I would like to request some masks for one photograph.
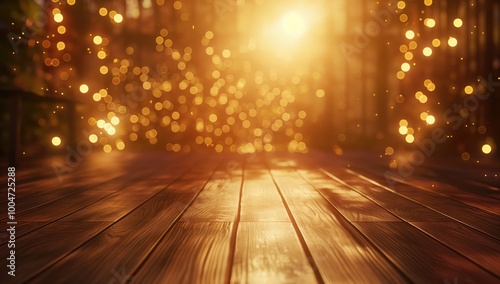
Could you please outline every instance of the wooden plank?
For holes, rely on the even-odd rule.
[[[121,176],[115,180],[95,184],[92,186],[86,186],[77,185],[57,191],[53,190],[41,190],[39,194],[17,198],[17,218],[27,221],[48,221],[57,219],[77,211],[103,199],[101,202],[108,202],[106,207],[93,212],[97,215],[92,216],[93,220],[99,220],[99,218],[109,219],[113,213],[123,215],[118,209],[119,206],[126,208],[131,209],[132,204],[138,204],[140,197],[144,200],[148,197],[146,188],[155,189],[147,183],[150,178],[155,176],[159,171],[169,170],[175,173],[172,168],[141,168],[129,174],[121,173]],[[125,198],[123,191],[128,192],[139,186],[140,193],[136,194],[136,198]],[[106,201],[108,196],[111,196],[112,200]],[[112,194],[116,192],[122,192],[122,194]],[[95,175],[100,172],[96,169]],[[130,187],[135,183],[139,185]],[[161,173],[163,177],[166,174]],[[108,210],[112,208],[115,210]]]
[[[411,178],[405,181],[399,181],[405,184],[424,190],[436,193],[449,199],[452,199],[483,210],[500,215],[500,200],[495,198],[484,196],[477,193],[470,192],[468,186],[463,186],[459,188],[449,184],[439,181],[439,179],[426,179],[416,176],[412,176]]]
[[[392,264],[367,242],[363,238],[335,209],[330,203],[326,200],[311,186],[303,186],[301,195],[296,194],[295,188],[286,185],[301,183],[296,174],[289,176],[274,176],[275,180],[278,185],[309,251],[316,266],[324,282],[329,283],[373,283],[374,278],[383,283],[402,283],[407,281],[395,268]],[[276,165],[272,165],[272,169],[280,167]]]
[[[79,280],[84,283],[105,282],[113,280],[113,272],[119,271],[126,276],[133,274],[164,237],[172,226],[180,217],[195,197],[198,192],[204,187],[219,161],[215,160],[197,164],[197,167],[191,167],[199,160],[192,156],[188,166],[184,166],[193,170],[196,174],[187,174],[154,196],[90,240],[84,244],[77,250],[39,275],[36,279],[42,283],[56,279],[64,283],[71,282],[74,277],[72,271],[77,269],[79,273]],[[95,261],[96,257],[100,261]]]
[[[390,177],[396,182],[404,184],[447,197],[458,201],[496,214],[500,214],[500,193],[496,190],[489,189],[475,185],[471,185],[471,183],[463,178],[462,173],[456,172],[447,178],[443,178],[443,170],[432,170],[425,168],[420,168],[419,171],[412,175],[404,178],[395,174]],[[368,168],[362,167],[357,170],[363,173],[367,171],[377,175],[386,172],[381,166],[377,171],[372,167]],[[457,182],[458,178],[461,180]]]
[[[445,197],[404,184],[395,184],[392,189],[386,188],[387,190],[393,190],[398,194],[421,204],[453,219],[469,226],[500,240],[500,219],[497,214],[491,213]],[[357,176],[362,178],[366,181],[378,186],[381,188],[385,188],[381,183],[383,178],[371,175],[370,178],[353,172]],[[410,221],[431,221],[429,220],[407,220]]]
[[[20,238],[20,237],[30,233],[35,230],[48,224],[50,222],[43,221],[41,222],[18,222],[16,225],[16,238]],[[8,235],[7,231],[3,232],[0,232],[0,246],[4,245],[9,239],[9,235]]]
[[[180,221],[191,221],[195,222],[210,221],[223,221],[234,222],[238,213],[239,205],[240,191],[242,183],[242,179],[241,170],[237,173],[233,173],[230,175],[225,171],[217,171],[207,185],[194,201],[182,217]]]
[[[230,283],[317,283],[313,269],[311,267],[294,230],[290,222],[239,222],[235,251]]]
[[[305,170],[300,170],[299,173],[324,196],[348,221],[399,221],[399,219],[381,206],[354,190],[344,185],[333,180],[324,174],[316,170]]]
[[[176,223],[133,278],[133,283],[224,283],[228,275],[227,274],[231,233],[232,229],[232,222],[179,222]]]
[[[119,191],[113,193],[80,210],[76,211],[64,219],[67,221],[88,220],[99,221],[116,221],[130,212],[160,191],[166,188],[176,180],[186,173],[186,167],[180,167],[177,164],[175,168],[164,168],[169,172],[168,174],[162,173],[160,180],[156,174],[148,174],[143,176],[143,179],[136,182],[128,180],[129,186]]]
[[[62,199],[57,202],[52,202],[48,204],[28,210],[16,215],[16,220],[21,222],[32,221],[53,221],[64,217],[89,205],[111,194],[110,192],[100,191],[102,192],[82,192],[81,194],[73,195],[67,198]]]
[[[283,203],[278,193],[275,185],[268,171],[266,170],[260,170],[246,169],[245,168],[241,201],[241,222],[252,221],[288,221],[290,220],[283,205]]]
[[[414,282],[419,283],[443,283],[443,281],[457,278],[460,283],[498,283],[498,278],[489,273],[459,254],[421,232],[409,224],[401,222],[354,222],[355,226],[371,241]]]
[[[464,225],[457,222],[414,222],[413,225],[451,248],[474,262],[478,265],[489,271],[494,275],[500,279],[500,248],[499,241],[478,232]]]
[[[15,279],[16,283],[23,283],[38,273],[42,271],[62,258],[73,250],[77,249],[84,242],[109,225],[109,222],[58,222],[49,225],[37,231],[36,236],[26,236],[16,239],[16,275]],[[0,275],[0,283],[12,283],[12,278],[3,269]],[[1,250],[2,259],[6,260],[9,249],[5,245],[2,245]],[[55,278],[49,282],[53,284]]]
[[[500,198],[500,164],[494,160],[486,161],[476,161],[471,167],[471,162],[457,161],[447,161],[441,162],[438,160],[423,165],[428,171],[436,173],[439,176],[444,178],[446,182],[450,182],[459,187],[464,185],[468,188],[473,188],[475,192],[488,195],[493,193],[498,198]]]
[[[362,179],[353,174],[348,172],[343,169],[328,167],[326,169],[321,171],[334,180],[366,196],[390,212],[402,219],[408,221],[450,221],[449,218],[422,205],[409,199]]]

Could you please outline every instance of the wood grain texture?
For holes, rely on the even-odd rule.
[[[323,172],[336,181],[348,187],[365,195],[390,212],[402,219],[408,221],[450,221],[450,219],[444,215],[434,211],[421,204],[380,187],[349,173],[343,169],[335,168],[327,168]]]
[[[498,241],[486,235],[480,233],[465,225],[455,222],[414,222],[412,224],[449,247],[473,261],[478,265],[486,269],[496,276],[500,279],[500,246]]]
[[[405,273],[413,282],[420,283],[443,283],[443,281],[457,277],[460,283],[498,283],[498,278],[489,273],[459,254],[433,239],[407,223],[399,222],[354,222],[354,225]]]
[[[232,222],[177,222],[147,260],[142,268],[134,277],[131,282],[134,283],[224,283],[226,279],[227,275],[229,252],[229,246],[232,228]]]
[[[25,235],[30,233],[48,224],[50,222],[44,221],[40,221],[36,222],[19,222],[16,226],[16,238],[18,238]],[[9,240],[9,236],[6,231],[0,233],[0,246],[4,245]]]
[[[454,180],[457,175],[451,178],[444,180],[439,174],[439,172],[434,172],[426,171],[417,175],[413,175],[404,179],[396,177],[397,182],[404,184],[451,199],[467,204],[471,206],[497,214],[500,214],[500,199],[495,197],[496,192],[491,190],[481,188],[477,190],[477,186],[472,187],[464,181],[459,185],[453,185],[457,182]],[[485,191],[491,192],[485,195]]]
[[[326,283],[373,283],[373,278],[385,283],[404,283],[405,279],[393,266],[374,249],[369,246],[356,231],[351,228],[349,224],[336,214],[332,205],[310,186],[304,187],[302,195],[297,195],[295,190],[289,186],[282,186],[283,183],[290,184],[290,179],[297,179],[297,176],[282,177],[276,176],[276,181],[287,203],[321,276]],[[299,179],[295,183],[300,184]]]
[[[96,202],[86,207],[71,214],[63,220],[67,221],[90,220],[95,221],[115,221],[117,220],[131,211],[174,181],[176,177],[164,180],[156,180],[152,181],[149,179],[145,179],[137,182],[131,183],[125,188],[119,191],[115,192]],[[181,172],[177,174],[180,176]]]
[[[354,232],[345,228],[341,221],[337,219],[337,216],[333,215],[324,200],[307,196],[307,202],[301,201],[290,201],[289,205],[295,219],[319,271],[325,282],[330,283],[372,283],[373,279],[378,279],[386,283],[400,283],[404,282],[403,277],[396,271],[392,265],[388,262],[375,250],[357,236],[353,236]]]
[[[242,181],[241,171],[239,171],[239,175],[232,173],[231,175],[224,171],[218,171],[215,174],[203,190],[197,197],[182,217],[181,221],[225,221],[230,222],[234,221],[238,212],[241,185]]]
[[[241,222],[238,227],[234,260],[232,266],[231,283],[317,283],[314,273],[301,246],[294,230],[290,222]]]
[[[67,257],[42,273],[37,279],[42,283],[55,279],[59,279],[64,283],[73,281],[72,271],[77,270],[81,273],[79,277],[80,283],[90,283],[98,281],[114,281],[116,271],[124,272],[126,277],[138,268],[148,255],[159,242],[191,202],[196,194],[203,188],[216,165],[211,164],[203,168],[209,171],[197,175],[195,179],[188,180],[186,175],[152,197],[91,240],[86,243]]]
[[[111,193],[103,191],[101,192],[85,192],[62,199],[45,205],[39,206],[21,213],[16,216],[17,220],[22,222],[29,221],[53,221],[62,218],[87,206],[99,200],[104,198]]]
[[[494,193],[495,179],[482,180],[474,175],[484,170],[489,174],[499,170],[485,166],[469,175],[464,169],[423,167],[404,183],[397,184],[395,188],[385,187],[384,171],[378,157],[360,154],[353,160],[327,154],[303,154],[273,153],[252,155],[179,153],[124,153],[89,156],[57,185],[51,168],[35,171],[40,166],[50,164],[50,160],[33,161],[25,172],[19,167],[22,193],[15,199],[18,205],[17,246],[17,284],[33,277],[28,283],[192,283],[409,283],[453,283],[455,277],[459,283],[500,283],[500,267],[498,203]],[[7,234],[0,233],[0,247],[5,258]],[[9,283],[3,267],[0,283]],[[454,173],[459,175],[463,184],[452,179]],[[5,202],[2,198],[0,209],[6,213]]]
[[[404,184],[398,184],[393,187],[395,192],[427,207],[445,216],[449,216],[449,219],[458,221],[500,240],[500,219],[497,214],[491,213],[452,199],[447,198],[438,194],[431,192],[422,190],[418,188]],[[373,178],[373,181],[380,182],[380,178]],[[423,221],[437,221],[435,220],[420,220]],[[410,221],[420,221],[418,220],[407,220]]]
[[[268,171],[266,170],[256,170],[250,169],[244,171],[244,176],[241,203],[241,222],[252,221],[289,221],[289,218],[287,214],[282,201],[278,193],[275,185]]]
[[[47,268],[55,262],[65,256],[109,225],[109,222],[57,222],[37,230],[35,235],[35,233],[27,235],[16,240],[16,283],[22,283],[31,277]],[[0,274],[0,283],[11,283],[9,277],[3,268]],[[6,259],[8,250],[6,245],[2,245],[2,259]],[[33,283],[43,283],[36,281]],[[45,283],[54,283],[52,281]]]
[[[310,183],[347,219],[350,221],[399,221],[399,219],[381,206],[359,193],[344,185],[333,180],[319,171],[309,170],[301,170],[300,172],[306,179]]]

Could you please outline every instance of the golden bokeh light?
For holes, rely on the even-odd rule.
[[[60,146],[62,142],[61,138],[57,136],[54,136],[51,140],[52,145],[58,147],[56,146]]]
[[[492,148],[491,145],[487,144],[484,144],[481,149],[484,154],[490,154],[492,152]]]
[[[113,16],[113,20],[117,23],[121,23],[123,20],[123,16],[120,14],[118,13]]]
[[[405,140],[406,142],[411,144],[412,143],[416,140],[415,139],[414,135],[410,134],[408,134],[407,136],[406,134]]]
[[[54,21],[58,23],[61,23],[62,22],[64,18],[62,14],[58,13],[54,15]]]
[[[458,28],[462,27],[463,23],[463,22],[460,18],[456,18],[455,20],[454,18],[453,25],[457,28]]]
[[[89,86],[86,84],[81,84],[79,88],[79,91],[84,94],[86,94],[89,90]]]
[[[406,31],[405,35],[407,39],[411,40],[414,39],[415,35],[415,32],[411,30],[407,30],[409,31]]]
[[[464,88],[464,92],[469,95],[473,94],[474,90],[474,88],[472,86],[468,85]]]
[[[60,34],[65,34],[66,32],[66,27],[62,25],[57,28],[57,32]]]
[[[405,72],[409,72],[411,68],[410,64],[406,62],[402,64],[401,67],[401,71]]]
[[[92,134],[88,136],[90,137],[88,138],[90,142],[95,144],[96,143],[98,142],[98,136],[96,134]]]
[[[93,40],[94,44],[99,45],[103,42],[102,37],[98,35],[97,35],[93,37]]]
[[[435,27],[436,23],[436,21],[434,19],[430,18],[426,18],[424,21],[424,25],[430,28],[431,28]]]
[[[428,115],[425,120],[427,124],[431,125],[435,123],[435,121],[436,121],[434,116],[432,115]]]
[[[305,152],[316,142],[314,125],[320,125],[330,114],[333,126],[340,128],[328,146],[336,153],[345,153],[345,144],[356,143],[361,133],[370,133],[370,118],[383,118],[391,126],[387,132],[369,134],[381,140],[392,139],[380,149],[387,155],[397,154],[397,146],[420,141],[437,124],[445,124],[436,113],[454,98],[443,99],[444,93],[454,94],[462,99],[472,99],[463,95],[482,91],[481,87],[471,86],[473,80],[457,81],[452,87],[445,84],[437,71],[443,61],[455,67],[470,59],[467,49],[480,49],[479,45],[469,40],[484,30],[473,25],[468,15],[459,13],[445,17],[438,13],[431,0],[423,0],[417,5],[408,1],[396,1],[390,4],[395,11],[391,26],[382,37],[372,23],[385,27],[383,18],[363,24],[361,32],[344,40],[345,35],[357,31],[347,23],[357,21],[345,12],[335,14],[333,25],[325,26],[327,15],[321,7],[280,5],[280,1],[231,1],[231,11],[226,11],[225,20],[215,11],[200,18],[190,1],[124,1],[123,5],[114,6],[104,1],[93,7],[95,22],[99,24],[80,35],[85,46],[81,49],[74,40],[77,31],[70,10],[83,3],[73,0],[53,0],[54,6],[49,10],[50,32],[29,44],[45,50],[40,61],[44,68],[54,70],[46,79],[57,78],[56,87],[68,86],[69,91],[81,91],[79,98],[92,105],[89,116],[83,116],[91,131],[87,139],[105,152],[153,145],[159,149],[177,152],[202,151],[251,153],[280,151]],[[467,124],[468,130],[480,134],[487,133],[478,110]],[[351,43],[352,49],[343,57],[328,50],[330,46],[344,42]],[[343,69],[353,70],[352,76],[338,77],[336,70],[330,72],[324,62],[334,62]],[[253,14],[242,8],[246,4],[259,6],[258,23],[245,17]],[[342,116],[364,117],[344,130]],[[163,8],[169,9],[169,21],[156,19]],[[74,66],[82,59],[88,69],[83,73]],[[381,57],[379,51],[386,48],[397,53]],[[384,1],[365,8],[371,10],[384,8]],[[145,42],[136,41],[136,35],[147,34]],[[480,66],[470,63],[465,70],[475,70]],[[362,81],[364,88],[348,83]],[[492,141],[481,140],[481,144],[493,145]],[[464,46],[458,46],[458,40],[464,40]],[[384,105],[394,114],[385,113]],[[390,100],[387,104],[381,103],[382,98]]]
[[[433,51],[432,50],[430,47],[425,47],[422,52],[423,52],[423,55],[427,57],[431,56]]]
[[[458,40],[456,38],[452,37],[451,36],[448,40],[448,45],[451,47],[456,47],[458,43]]]

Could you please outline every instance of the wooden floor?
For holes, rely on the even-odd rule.
[[[388,181],[384,176],[386,162],[376,156],[361,154],[339,156],[318,152],[306,154],[229,155],[173,154],[92,154],[71,166],[60,180],[53,167],[68,166],[64,158],[53,158],[24,163],[16,172],[16,277],[7,276],[6,266],[8,234],[5,229],[7,222],[7,202],[3,196],[0,204],[2,229],[0,235],[2,260],[0,283],[300,283],[500,283],[500,166],[480,163],[473,167],[435,163],[419,166],[413,174],[394,182]],[[6,174],[0,180],[6,184]]]

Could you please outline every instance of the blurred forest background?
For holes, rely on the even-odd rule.
[[[231,0],[170,1],[166,0],[21,0],[1,2],[0,89],[0,140],[8,142],[12,93],[23,90],[32,94],[22,98],[21,152],[26,157],[65,152],[80,141],[89,141],[97,151],[158,150],[179,152],[204,151],[252,153],[280,151],[303,152],[318,148],[331,150],[340,155],[347,149],[369,150],[393,157],[420,147],[433,137],[433,131],[440,130],[449,138],[443,143],[439,142],[432,154],[454,157],[467,161],[482,157],[499,155],[500,131],[500,99],[498,94],[500,69],[500,2],[484,0],[408,0],[404,1],[332,0],[297,1]],[[2,142],[1,153],[4,157],[8,151],[8,143]]]

